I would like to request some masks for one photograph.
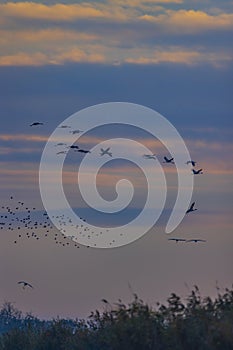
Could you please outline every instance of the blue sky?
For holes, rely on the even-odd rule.
[[[158,300],[163,300],[173,291],[186,295],[185,282],[190,286],[198,284],[203,293],[214,295],[216,280],[223,286],[232,284],[232,177],[233,171],[232,160],[232,105],[233,73],[232,58],[233,6],[231,1],[143,1],[139,0],[115,1],[103,1],[75,2],[37,1],[30,3],[17,1],[13,3],[0,0],[0,94],[1,116],[0,147],[0,184],[2,205],[8,204],[11,193],[18,199],[42,209],[38,180],[39,161],[47,138],[64,119],[80,109],[104,102],[120,101],[136,103],[152,108],[166,117],[177,129],[187,144],[191,155],[204,170],[204,175],[196,178],[193,198],[197,203],[198,211],[185,218],[173,235],[189,237],[194,234],[207,240],[207,244],[196,246],[171,245],[163,232],[176,195],[176,175],[172,168],[165,168],[168,184],[168,196],[165,210],[156,227],[141,239],[125,247],[105,250],[55,246],[52,238],[35,241],[19,240],[17,245],[13,245],[17,232],[1,232],[0,276],[7,282],[0,289],[0,302],[6,300],[15,301],[17,306],[26,311],[32,311],[42,317],[61,316],[86,316],[93,308],[100,307],[102,297],[112,301],[130,298],[128,281],[140,296],[152,303]],[[134,214],[143,201],[145,183],[139,173],[133,168],[121,163],[106,167],[99,181],[100,191],[106,197],[114,196],[114,185],[116,180],[127,174],[136,185],[135,200],[129,212],[122,217],[123,222]],[[144,142],[161,162],[166,149],[158,148],[149,135],[122,128],[117,135],[116,130],[108,130],[108,136],[133,137]],[[73,162],[77,160],[71,155],[66,164],[65,187],[73,207],[82,207],[81,197],[74,197]],[[82,140],[83,147],[92,148],[96,139],[106,139],[106,129],[94,132]],[[36,285],[35,291],[23,293],[16,284],[19,279],[25,279]],[[38,120],[44,122],[43,127],[31,129],[28,124]],[[97,216],[95,220],[101,222],[105,219]],[[79,154],[77,163],[82,159]],[[114,225],[118,222],[114,216]]]

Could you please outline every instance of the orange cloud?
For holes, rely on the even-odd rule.
[[[140,64],[146,65],[144,64],[158,64],[164,62],[174,63],[178,63],[193,64],[200,59],[200,53],[195,51],[180,51],[176,50],[178,51],[160,51],[154,52],[154,53],[151,57],[142,56],[134,58],[127,58],[126,57],[125,62],[129,63]]]
[[[186,33],[194,33],[199,32],[204,30],[221,29],[228,29],[233,27],[233,14],[222,13],[214,16],[201,11],[189,10],[180,10],[176,11],[170,10],[166,10],[165,14],[153,15],[146,15],[140,16],[141,20],[159,24],[165,31],[179,32]]]
[[[72,21],[78,18],[99,18],[104,17],[104,13],[90,4],[86,3],[78,4],[62,4],[48,5],[39,3],[29,2],[17,2],[19,3],[8,2],[8,3],[0,5],[0,11],[2,16],[11,17],[23,18],[38,19],[50,20],[63,21]]]
[[[87,53],[77,48],[74,48],[68,51],[57,53],[47,54],[39,52],[31,53],[20,52],[12,55],[0,56],[0,66],[40,66],[49,64],[58,65],[64,64],[66,62],[82,62],[97,63],[101,63],[105,61],[104,56],[98,53]]]
[[[86,42],[89,41],[95,41],[99,36],[93,33],[92,34],[71,30],[64,30],[57,28],[54,29],[50,28],[49,29],[27,30],[10,31],[8,30],[0,30],[0,41],[3,46],[3,44],[8,45],[10,40],[11,46],[16,45],[20,42],[21,47],[23,42],[25,44],[35,43],[43,45],[47,43],[51,45],[52,42],[55,46],[58,42],[63,42],[63,41],[67,42],[82,41]]]
[[[47,141],[48,138],[46,136],[36,135],[30,134],[32,135],[24,134],[0,134],[0,140],[7,141],[25,141],[42,142]]]

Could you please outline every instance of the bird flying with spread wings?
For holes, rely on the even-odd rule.
[[[194,167],[195,166],[197,162],[192,160],[190,160],[186,162],[186,164],[190,164]]]
[[[198,170],[192,169],[192,171],[194,175],[203,174],[203,171],[202,170],[204,169],[200,169]]]
[[[165,156],[164,155],[164,160],[166,160],[162,163],[169,163],[174,164],[174,158],[170,158],[170,159]]]
[[[25,281],[19,281],[18,284],[23,285],[23,289],[25,289],[25,287],[29,287],[33,289],[34,287],[29,283]]]
[[[195,204],[195,202],[193,202],[190,207],[186,212],[187,215],[189,213],[197,210],[198,209],[194,208]]]
[[[186,242],[186,239],[178,238],[170,238],[167,240],[174,241],[177,243],[180,242]]]
[[[154,154],[145,154],[142,156],[146,159],[156,159],[156,155]]]
[[[31,128],[33,126],[45,125],[41,122],[32,122],[34,123],[30,124]]]
[[[202,239],[189,239],[191,240],[186,240],[186,243],[191,243],[192,242],[196,243],[201,242],[206,242],[206,240]]]
[[[112,153],[110,152],[108,151],[110,151],[110,147],[108,147],[105,151],[102,147],[101,150],[100,156],[107,155],[111,157],[112,157]]]

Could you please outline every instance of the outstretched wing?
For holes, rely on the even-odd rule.
[[[191,210],[195,209],[194,208],[195,202],[193,202],[190,207]]]

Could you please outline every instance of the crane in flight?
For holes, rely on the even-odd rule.
[[[203,169],[199,169],[199,170],[192,169],[193,175],[203,174],[203,170],[202,172]]]
[[[192,160],[190,160],[186,162],[186,164],[190,164],[194,167],[195,166],[197,162]]]
[[[108,151],[110,151],[110,147],[108,147],[105,151],[102,147],[100,150],[101,150],[100,156],[107,155],[111,157],[112,157],[112,153],[110,152]]]
[[[181,242],[186,242],[186,239],[178,238],[170,238],[167,240],[171,241],[175,241],[176,243]]]
[[[26,289],[24,288],[28,287],[33,289],[34,287],[29,283],[25,281],[19,281],[18,284],[23,285],[23,289]]]
[[[71,126],[66,125],[62,125],[60,126],[59,127],[59,128],[63,128],[63,129],[67,128],[71,128]]]
[[[41,122],[32,122],[34,123],[30,124],[31,128],[33,126],[45,125]]]
[[[156,155],[154,154],[145,154],[142,156],[146,159],[156,159]]]
[[[174,158],[170,158],[170,159],[165,156],[164,159],[165,161],[162,163],[169,163],[174,164]]]
[[[73,135],[78,134],[84,131],[78,129],[77,130],[73,130],[69,132],[73,134]]]
[[[189,239],[191,240],[186,240],[186,243],[191,243],[192,242],[196,243],[201,242],[206,242],[206,240],[202,239]]]
[[[67,148],[74,149],[79,149],[79,146],[75,145],[72,145]]]
[[[79,149],[78,152],[83,153],[91,153],[89,150]]]
[[[189,212],[195,211],[198,209],[194,208],[195,204],[195,202],[193,202],[190,207],[186,212],[186,214],[191,213]]]

